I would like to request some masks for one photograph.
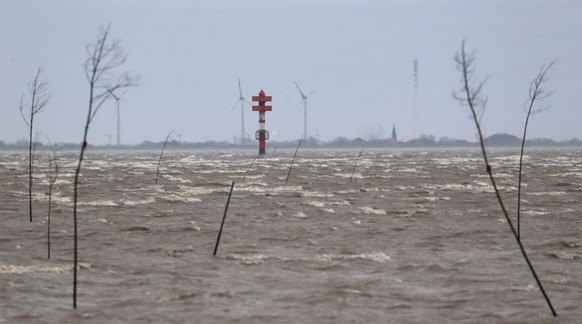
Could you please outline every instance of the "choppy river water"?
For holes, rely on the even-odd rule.
[[[72,184],[77,154],[59,152],[60,174],[54,188],[51,222],[51,258],[47,259],[48,157],[39,155],[36,165],[32,224],[28,218],[26,154],[0,152],[0,322],[65,323],[422,323],[463,322],[576,323],[582,316],[582,149],[529,149],[525,158],[521,227],[522,241],[559,316],[553,318],[521,254],[492,191],[479,150],[390,151],[386,150],[365,150],[350,181],[358,150],[324,151],[299,150],[287,185],[285,181],[294,151],[278,151],[255,161],[244,182],[243,178],[256,152],[167,152],[162,159],[158,186],[153,183],[159,152],[90,152],[83,166],[80,191],[78,309],[72,310]],[[518,150],[491,151],[493,170],[512,218],[516,215]],[[236,181],[217,256],[212,255],[232,180]]]

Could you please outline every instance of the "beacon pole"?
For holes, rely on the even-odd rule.
[[[272,102],[272,96],[266,96],[264,91],[261,89],[258,96],[253,96],[252,99],[253,102],[258,102],[258,106],[252,106],[252,111],[259,111],[259,129],[255,133],[255,139],[259,141],[259,155],[264,155],[266,151],[266,142],[269,138],[269,132],[265,128],[265,111],[272,111],[272,106],[266,106],[266,102]]]

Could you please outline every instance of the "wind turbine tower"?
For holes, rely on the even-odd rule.
[[[242,144],[246,144],[246,134],[245,130],[244,113],[244,105],[245,99],[242,93],[240,78],[238,79],[239,95],[239,99],[236,104],[235,104],[231,110],[231,111],[234,110],[239,103],[240,101],[241,111],[241,132],[240,143]]]
[[[304,94],[298,85],[297,82],[294,82],[302,97],[303,102],[304,106],[304,127],[303,138],[306,139],[307,139],[307,103],[308,96],[309,97],[317,91],[313,91],[306,95]]]
[[[420,114],[418,78],[418,60],[414,58],[413,77],[413,99],[412,116],[411,139],[418,138],[420,135],[419,124]]]
[[[126,93],[125,92],[118,96],[117,96],[112,92],[110,91],[111,96],[115,99],[116,103],[117,117],[117,130],[116,145],[119,146],[121,145],[120,130],[121,129],[120,122],[120,104],[121,96]],[[111,143],[111,138],[109,138],[110,140]]]

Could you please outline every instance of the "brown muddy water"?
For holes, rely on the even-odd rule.
[[[496,200],[478,150],[387,151],[367,149],[360,159],[353,180],[349,181],[358,150],[316,152],[300,149],[288,184],[284,184],[294,150],[276,152],[256,160],[243,184],[242,180],[255,152],[166,152],[161,164],[159,184],[153,185],[159,152],[90,152],[83,168],[80,188],[78,309],[72,310],[72,261],[73,255],[72,190],[76,153],[60,152],[61,173],[54,190],[51,224],[51,260],[47,259],[48,155],[38,157],[34,191],[34,217],[30,224],[27,208],[27,165],[25,153],[0,153],[0,323],[431,323],[456,322],[485,323],[581,323],[582,305],[582,149],[530,149],[525,159],[521,238],[559,316],[554,319],[526,264]],[[491,165],[512,218],[516,213],[518,150],[491,151]],[[217,256],[212,256],[231,181],[236,181]]]

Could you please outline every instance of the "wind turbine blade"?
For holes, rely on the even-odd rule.
[[[313,91],[306,96],[307,97],[308,97],[317,92],[315,91]]]
[[[242,92],[240,78],[238,78],[239,94],[239,100],[244,100],[244,98]]]
[[[297,83],[297,82],[294,81],[294,82],[302,97],[302,98],[306,98],[306,97],[302,91],[299,87]]]
[[[229,113],[233,113],[231,112],[235,110],[234,109],[239,105],[240,100],[237,100],[237,101],[230,110]]]
[[[120,100],[120,97],[116,96],[110,89],[106,89],[115,100],[118,101]]]

